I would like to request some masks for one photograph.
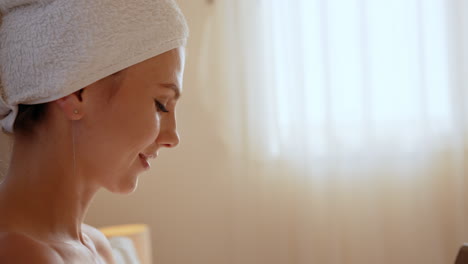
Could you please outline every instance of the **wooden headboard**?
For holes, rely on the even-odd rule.
[[[152,264],[152,253],[151,244],[150,231],[148,226],[144,224],[134,224],[130,225],[122,225],[103,227],[98,229],[108,238],[115,237],[126,237],[131,239],[137,252],[139,260],[141,261],[141,264]]]

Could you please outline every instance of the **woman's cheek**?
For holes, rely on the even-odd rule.
[[[161,127],[161,118],[159,114],[155,114],[156,118],[154,119],[155,121],[153,128],[154,132],[153,130],[153,139],[155,140],[158,135],[159,135]]]
[[[147,131],[148,131],[146,136],[145,134],[145,138],[148,139],[149,143],[150,144],[154,142],[158,136],[160,132],[161,126],[161,118],[159,114],[157,113],[152,116],[151,121],[147,122],[146,123],[148,127],[144,130]]]

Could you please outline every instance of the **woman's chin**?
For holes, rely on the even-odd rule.
[[[109,191],[113,193],[120,194],[130,194],[134,192],[137,188],[138,184],[138,178],[136,175],[134,179],[128,179],[124,181],[122,181],[110,187],[106,188]]]
[[[111,173],[107,174],[110,176],[106,180],[103,187],[109,191],[113,193],[120,194],[128,194],[132,193],[137,189],[139,177],[144,171],[140,163],[136,162],[125,174]],[[125,169],[121,169],[121,171],[123,170]]]

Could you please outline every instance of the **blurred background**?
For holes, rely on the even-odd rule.
[[[468,240],[468,23],[468,2],[462,0],[177,0],[190,23],[191,35],[188,43],[183,95],[178,106],[178,121],[181,143],[176,149],[164,150],[147,173],[142,175],[136,192],[128,196],[115,195],[103,190],[98,195],[88,213],[87,223],[98,227],[131,223],[146,223],[151,229],[153,262],[159,264],[406,264],[438,264],[453,263],[459,247]],[[1,164],[5,169],[8,158],[9,142],[2,138]]]

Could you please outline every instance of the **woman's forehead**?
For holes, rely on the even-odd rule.
[[[136,89],[141,89],[147,91],[154,91],[165,94],[178,100],[182,91],[182,81],[184,58],[183,49],[175,49],[128,67],[125,71],[124,82],[128,89],[133,91]]]

